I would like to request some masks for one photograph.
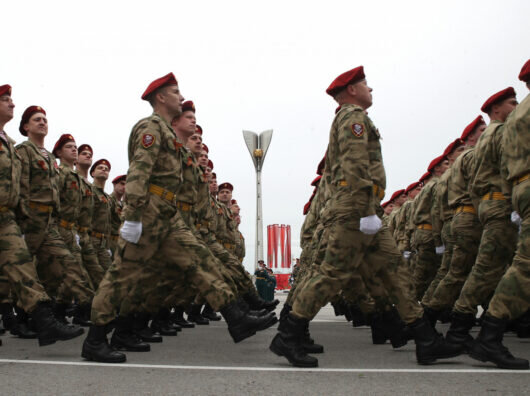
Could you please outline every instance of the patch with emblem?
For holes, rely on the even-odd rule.
[[[354,136],[359,138],[363,136],[364,134],[364,126],[361,124],[356,123],[351,126],[351,129]]]
[[[77,189],[79,189],[76,181],[72,181],[71,184],[71,189],[79,190]]]
[[[156,140],[154,136],[150,134],[144,134],[142,137],[142,144],[144,148],[148,148],[152,146],[155,142],[155,140]]]
[[[178,150],[183,147],[183,144],[177,141],[177,139],[174,139],[174,141],[175,149]]]
[[[38,163],[40,167],[44,170],[47,170],[48,169],[45,162],[46,161],[40,160],[39,159]]]
[[[193,164],[193,160],[191,156],[187,158],[187,166],[191,166]]]

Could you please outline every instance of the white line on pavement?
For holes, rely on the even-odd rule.
[[[178,370],[210,370],[233,371],[252,371],[275,372],[298,372],[302,371],[311,372],[338,373],[449,373],[453,374],[458,373],[467,374],[471,373],[486,374],[530,374],[530,370],[514,370],[490,369],[486,368],[482,369],[437,369],[433,368],[415,369],[408,369],[386,368],[377,369],[361,368],[313,368],[309,369],[284,367],[285,368],[267,367],[207,366],[164,365],[148,364],[130,364],[126,363],[118,364],[83,362],[32,360],[0,359],[0,364],[30,364],[51,365],[74,366],[89,366],[104,367],[127,368],[169,369]]]

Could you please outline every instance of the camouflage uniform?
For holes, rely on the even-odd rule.
[[[403,320],[409,324],[421,317],[423,312],[418,303],[414,301],[409,276],[404,276],[400,269],[404,267],[404,262],[387,227],[383,227],[376,235],[366,235],[359,230],[359,222],[362,217],[382,213],[379,201],[386,184],[379,139],[379,133],[361,107],[347,104],[342,106],[335,118],[331,129],[324,173],[330,193],[330,198],[327,213],[322,215],[322,222],[328,230],[325,257],[317,272],[311,278],[299,291],[293,302],[292,315],[299,318],[312,319],[324,305],[349,283],[352,273],[356,273],[363,260],[383,280],[386,289],[396,305]]]
[[[480,137],[475,148],[473,169],[470,187],[470,195],[475,207],[478,207],[478,217],[483,226],[483,230],[477,257],[472,269],[454,306],[456,312],[464,314],[476,314],[478,305],[485,303],[493,291],[512,259],[517,239],[517,227],[509,220],[512,209],[510,203],[502,193],[503,183],[500,173],[500,157],[502,152],[501,141],[503,133],[503,123],[493,120]]]
[[[110,246],[111,253],[113,257],[116,250],[117,244],[119,237],[119,231],[121,224],[121,213],[123,209],[123,201],[117,198],[117,197],[114,191],[110,196],[111,223]]]
[[[509,319],[517,319],[529,309],[530,301],[530,183],[529,175],[530,165],[530,140],[528,134],[530,127],[530,94],[525,99],[519,104],[506,120],[502,141],[504,149],[501,156],[501,167],[503,175],[512,186],[511,195],[514,210],[518,212],[522,220],[516,252],[511,265],[498,284],[488,308],[488,314],[496,318]],[[504,191],[511,190],[505,184]]]
[[[47,159],[35,144],[28,140],[17,146],[17,150],[22,159],[22,175],[20,185],[20,215],[19,222],[30,253],[37,258],[37,272],[48,293],[57,296],[59,292],[70,293],[83,303],[88,303],[93,293],[89,285],[85,282],[81,282],[70,269],[78,266],[78,262],[67,247],[59,232],[57,220],[57,215],[60,203],[59,196],[59,169],[52,154],[46,151]]]
[[[129,165],[126,188],[126,205],[123,211],[124,221],[142,221],[142,234],[137,244],[130,243],[120,238],[116,258],[102,280],[92,305],[92,322],[97,325],[105,325],[114,319],[118,307],[125,316],[134,307],[138,296],[130,296],[129,291],[151,277],[153,273],[163,273],[167,269],[173,270],[177,269],[208,302],[213,309],[217,311],[235,299],[234,293],[222,279],[209,250],[197,241],[189,226],[184,220],[176,204],[181,198],[178,194],[183,182],[183,159],[187,154],[168,122],[155,113],[141,120],[134,126],[129,139]]]
[[[110,251],[111,243],[111,199],[102,189],[92,184],[92,191],[94,200],[94,204],[92,224],[91,239],[92,245],[96,251],[99,264],[106,271],[110,266],[112,261]]]
[[[19,201],[21,170],[21,160],[14,147],[14,141],[0,132],[0,267],[0,271],[7,279],[11,288],[18,298],[18,305],[27,312],[33,311],[38,303],[50,300],[38,278],[32,259],[15,218],[15,210]],[[3,282],[2,302],[11,302],[8,297],[9,291],[7,282]]]

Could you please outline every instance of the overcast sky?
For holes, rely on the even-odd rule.
[[[6,126],[6,132],[20,143],[23,139],[18,130],[21,114],[28,105],[41,105],[47,111],[50,131],[45,145],[50,151],[61,133],[72,133],[78,142],[92,144],[95,159],[106,158],[112,163],[111,178],[127,172],[127,139],[135,121],[150,114],[149,104],[139,99],[149,82],[171,71],[175,73],[184,96],[194,102],[219,182],[228,181],[235,185],[234,196],[243,208],[241,230],[246,238],[247,256],[244,263],[250,271],[254,264],[255,214],[255,171],[242,137],[242,129],[254,131],[275,130],[263,170],[264,236],[267,224],[290,224],[292,228],[292,250],[295,257],[299,255],[299,230],[303,221],[302,208],[312,192],[311,181],[325,151],[336,105],[324,90],[338,74],[362,64],[373,92],[374,104],[368,113],[380,130],[388,182],[386,199],[396,190],[418,180],[430,161],[444,150],[480,112],[480,106],[491,94],[512,85],[521,101],[528,92],[516,76],[530,55],[529,1],[269,1],[89,1],[48,1],[2,2],[2,52],[0,64],[0,84],[11,83],[16,106],[14,119]]]

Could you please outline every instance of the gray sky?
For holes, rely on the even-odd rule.
[[[247,242],[246,267],[252,269],[254,259],[255,183],[254,169],[242,137],[242,129],[258,132],[273,128],[274,134],[263,170],[264,236],[267,224],[280,223],[292,225],[292,255],[299,256],[299,230],[303,221],[302,208],[312,192],[310,183],[326,147],[336,104],[324,91],[337,74],[363,64],[369,85],[373,88],[374,106],[368,111],[381,133],[388,184],[386,197],[421,177],[427,166],[478,115],[485,98],[500,90],[513,85],[521,101],[528,91],[516,77],[530,54],[529,1],[270,1],[264,2],[242,1],[87,1],[7,2],[2,3],[2,60],[0,64],[0,84],[12,84],[16,115],[5,130],[19,142],[24,138],[17,132],[21,114],[28,105],[41,105],[48,113],[50,130],[46,145],[50,151],[61,133],[72,133],[79,144],[88,142],[94,149],[95,159],[106,158],[112,163],[111,178],[127,171],[127,140],[134,122],[150,113],[150,106],[139,98],[149,82],[171,71],[177,76],[183,95],[196,103],[198,123],[204,128],[204,141],[208,146],[220,182],[229,181],[235,186],[234,196],[242,206],[242,230]]]

